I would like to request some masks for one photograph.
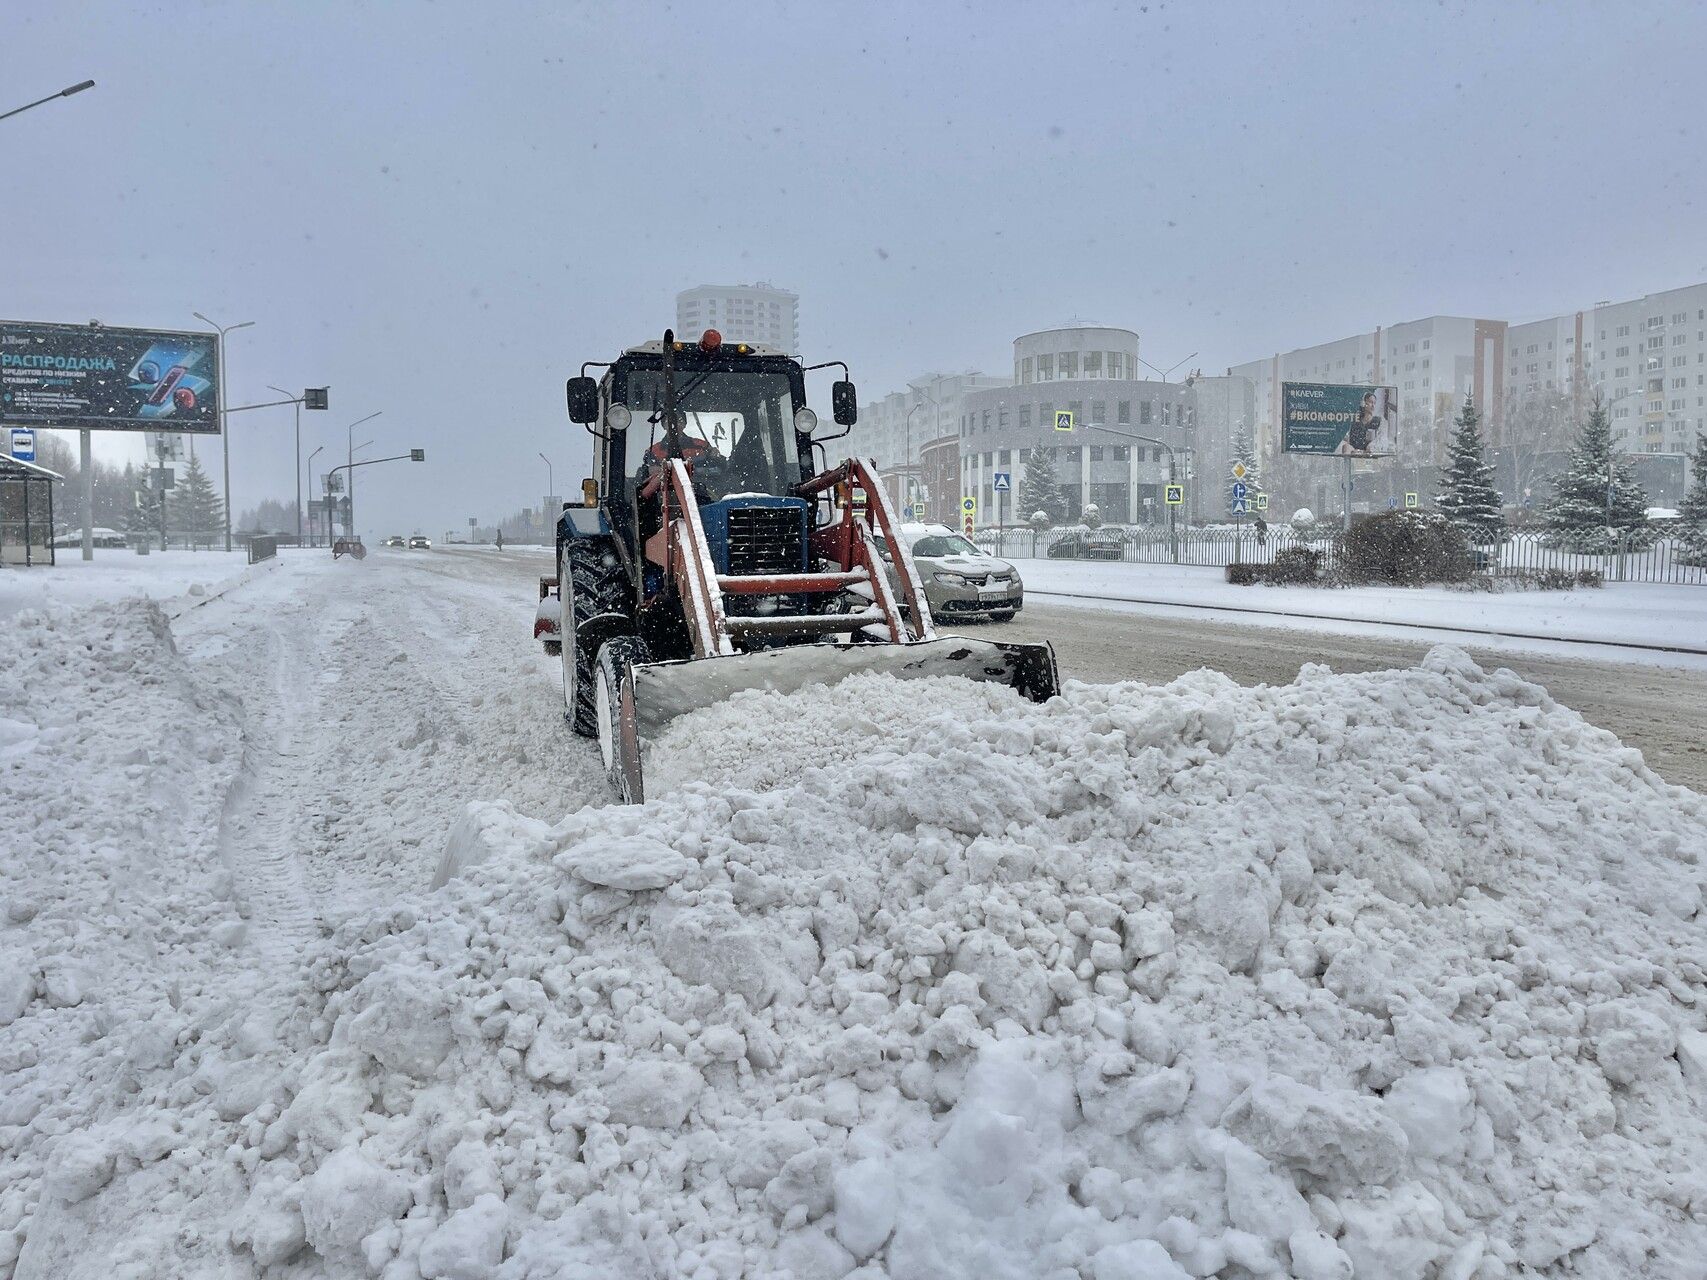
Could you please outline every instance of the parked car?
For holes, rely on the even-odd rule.
[[[414,535],[410,537],[408,545],[410,549],[430,549],[431,543],[429,539],[423,535]]]
[[[961,535],[942,525],[902,524],[899,535],[905,539],[919,573],[932,614],[939,619],[985,617],[995,621],[1008,621],[1023,608],[1023,584],[1014,565],[985,553]],[[890,551],[881,538],[878,545],[887,565],[891,560]],[[897,580],[890,570],[892,585]]]
[[[403,548],[406,546],[405,539],[399,535],[393,535],[386,538],[383,545],[389,548]]]
[[[93,547],[98,548],[125,548],[128,544],[127,535],[119,531],[103,527],[96,527],[93,531]],[[80,547],[82,542],[82,532],[80,528],[53,538],[54,548],[73,548]]]
[[[1084,530],[1071,533],[1051,544],[1046,552],[1049,559],[1071,559],[1117,561],[1121,559],[1123,540],[1120,530],[1108,529]]]

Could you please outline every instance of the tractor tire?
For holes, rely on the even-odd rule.
[[[602,614],[625,611],[628,606],[628,582],[620,562],[604,543],[590,539],[578,539],[563,544],[559,566],[559,592],[561,608],[558,640],[562,665],[565,719],[575,733],[585,737],[596,737],[595,699],[597,653],[579,643],[579,625]]]
[[[619,722],[621,689],[633,665],[650,662],[650,653],[646,642],[638,636],[621,635],[607,640],[599,650],[595,707],[598,741],[607,776],[622,804],[634,803],[638,800],[621,756]]]

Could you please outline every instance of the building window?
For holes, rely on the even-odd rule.
[[[1039,381],[1051,381],[1054,377],[1053,355],[1045,354],[1037,356],[1037,373]]]
[[[1019,425],[1021,429],[1029,431],[1032,426],[1032,406],[1029,404],[1022,404],[1019,409]]]
[[[1006,449],[1002,449],[998,451],[999,466],[1003,467],[1007,467],[1011,465],[1010,458],[1010,450]]]
[[[1039,413],[1038,424],[1039,429],[1049,427],[1053,420],[1053,404],[1049,402],[1041,402],[1038,408]]]
[[[1090,422],[1094,424],[1106,425],[1106,401],[1092,400],[1091,405]]]
[[[1004,429],[1009,426],[1009,410],[1005,401],[998,404],[997,415],[997,424],[998,428]]]
[[[1103,353],[1099,351],[1089,351],[1084,354],[1084,375],[1087,379],[1102,378]]]
[[[1112,447],[1111,451],[1113,460],[1123,462],[1129,461],[1130,447],[1126,445],[1118,445]]]
[[[1161,410],[1160,423],[1164,426],[1172,425],[1172,411],[1174,406],[1169,402],[1164,401],[1161,405]]]
[[[1153,406],[1152,402],[1148,400],[1140,401],[1140,425],[1151,425],[1153,418]]]
[[[1021,369],[1020,382],[1023,384],[1030,384],[1033,380],[1033,359],[1030,357],[1024,357],[1021,362]]]
[[[1128,399],[1117,402],[1117,424],[1131,425],[1131,403]]]
[[[987,434],[990,429],[991,425],[991,411],[986,409],[982,411],[981,431]]]
[[[1099,462],[1103,460],[1103,448],[1100,446],[1089,446],[1090,462]]]
[[[1083,425],[1085,421],[1083,413],[1083,402],[1077,400],[1068,402],[1068,407],[1072,414],[1075,425]]]
[[[1061,352],[1057,356],[1059,375],[1063,380],[1078,377],[1078,352]]]

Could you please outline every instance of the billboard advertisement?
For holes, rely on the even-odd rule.
[[[1392,456],[1396,449],[1398,399],[1395,387],[1285,382],[1282,386],[1282,446],[1284,452],[1363,458]]]
[[[218,433],[216,336],[211,333],[178,332],[41,323],[0,321],[0,425],[116,430]]]

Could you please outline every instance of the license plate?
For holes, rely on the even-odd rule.
[[[1005,585],[996,585],[994,586],[982,586],[978,588],[978,594],[980,598],[1005,598],[1009,592]]]

